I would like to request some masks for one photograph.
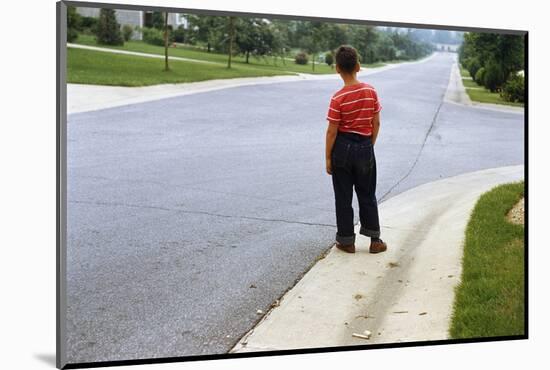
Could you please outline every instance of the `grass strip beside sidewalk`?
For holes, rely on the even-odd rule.
[[[170,62],[170,71],[164,71],[164,60],[160,58],[152,58],[129,55],[106,53],[105,52],[68,48],[67,53],[68,65],[67,69],[68,83],[74,83],[119,86],[144,86],[168,83],[178,83],[241,77],[253,77],[283,75],[293,75],[282,71],[250,68],[242,66],[233,66],[230,70],[223,65],[206,64],[174,60]]]
[[[450,331],[451,338],[471,338],[522,335],[524,334],[524,226],[512,224],[507,221],[506,215],[524,194],[524,182],[499,186],[481,196],[473,212],[467,227],[464,249],[462,283],[457,287]]]

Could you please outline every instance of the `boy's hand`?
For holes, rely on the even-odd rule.
[[[326,161],[326,170],[327,174],[332,175],[331,161],[332,160],[328,159]]]

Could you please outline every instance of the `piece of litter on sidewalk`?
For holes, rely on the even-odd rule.
[[[255,313],[259,314],[263,314],[263,311],[261,310],[257,310],[257,312]]]
[[[399,263],[395,262],[389,262],[388,265],[388,267],[393,268],[399,267],[400,266]]]
[[[251,288],[257,288],[257,286],[253,284],[252,284],[248,287]]]
[[[420,316],[425,315],[428,313],[426,312],[423,312],[419,313]]]
[[[353,332],[352,336],[358,338],[362,339],[366,339],[366,340],[370,339],[370,337],[360,334],[354,333]]]
[[[395,311],[392,313],[397,314],[401,314],[408,313],[408,311]]]
[[[277,301],[273,302],[271,306],[272,308],[277,307],[280,305],[280,301],[279,300],[275,300]]]

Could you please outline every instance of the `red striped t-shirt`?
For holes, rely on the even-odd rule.
[[[376,91],[370,84],[362,83],[345,86],[333,95],[330,102],[327,118],[330,122],[338,124],[338,131],[347,132],[351,132],[367,136],[371,136],[373,127],[372,123],[374,115],[381,110],[381,106]]]

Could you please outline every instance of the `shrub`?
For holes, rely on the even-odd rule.
[[[485,68],[484,82],[484,86],[492,92],[500,90],[505,81],[507,77],[501,66],[494,60],[490,60],[487,64]]]
[[[332,53],[331,52],[327,52],[325,55],[325,62],[328,66],[332,66],[334,62],[334,57]]]
[[[171,35],[171,41],[174,42],[182,43],[186,41],[185,32],[185,28],[184,30],[183,26],[179,26],[179,27],[172,32],[171,31],[170,37]]]
[[[143,41],[149,44],[160,46],[164,46],[164,35],[162,31],[156,28],[143,28],[142,31],[143,37]]]
[[[466,63],[464,67],[467,69],[473,79],[475,79],[476,74],[478,70],[482,67],[478,59],[476,58],[471,58],[466,60]]]
[[[124,45],[124,40],[121,33],[120,26],[116,19],[115,11],[112,9],[101,9],[97,27],[96,32],[97,44],[114,45]]]
[[[122,33],[124,41],[128,41],[131,40],[134,31],[132,26],[127,24],[122,27]]]
[[[303,52],[300,52],[296,54],[295,59],[295,63],[297,64],[304,65],[308,64],[309,59],[307,54]]]
[[[485,74],[486,71],[484,67],[480,67],[476,73],[474,80],[478,85],[480,85],[484,86],[484,82]]]
[[[96,28],[98,23],[98,19],[94,17],[91,17],[81,16],[80,27],[81,30],[85,32],[96,33]]]
[[[524,81],[524,77],[516,74],[510,77],[503,86],[501,94],[502,98],[507,101],[524,103],[525,97]]]

